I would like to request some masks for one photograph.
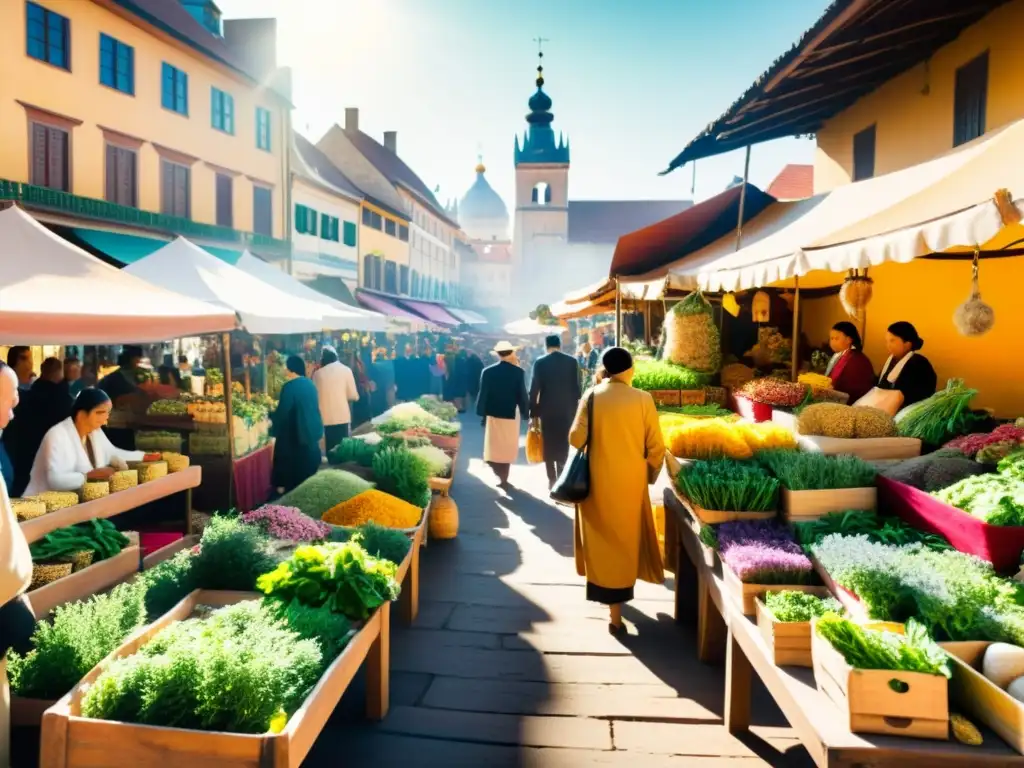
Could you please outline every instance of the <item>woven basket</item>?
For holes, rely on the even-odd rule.
[[[23,498],[21,499],[11,499],[12,508],[16,516],[19,521],[27,521],[41,516],[47,513],[46,505],[43,501],[33,498]]]
[[[32,576],[29,591],[36,589],[70,575],[72,573],[74,565],[71,561],[64,563],[33,563]]]
[[[455,502],[449,495],[433,495],[429,511],[429,533],[432,538],[441,539],[452,539],[457,537],[459,528],[459,517],[458,508]]]
[[[72,572],[78,572],[92,565],[95,554],[93,550],[84,550],[72,554],[70,557],[73,567]]]

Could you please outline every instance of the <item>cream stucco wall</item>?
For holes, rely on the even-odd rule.
[[[143,142],[138,152],[138,205],[145,210],[160,212],[160,147],[197,159],[191,166],[191,210],[194,221],[216,224],[215,175],[221,168],[233,175],[233,228],[251,232],[253,223],[253,188],[256,184],[272,188],[274,237],[284,237],[285,165],[282,154],[290,111],[280,98],[188,46],[144,24],[112,4],[97,0],[37,0],[38,4],[70,19],[70,72],[29,57],[26,52],[26,6],[22,0],[0,1],[0,178],[29,182],[28,106],[82,123],[71,130],[70,147],[72,193],[103,200],[105,187],[105,128]],[[128,95],[99,84],[99,42],[101,32],[135,48],[135,95]],[[188,73],[189,115],[180,115],[161,107],[161,66],[164,61]],[[211,126],[211,90],[214,86],[234,96],[235,135],[220,132]],[[256,147],[256,106],[271,110],[271,152]]]
[[[302,205],[318,212],[317,234],[300,233],[295,228],[295,212],[292,216],[293,271],[303,276],[321,274],[357,279],[359,251],[358,242],[358,223],[360,219],[360,206],[358,202],[348,199],[298,177],[293,177],[292,193],[294,206]],[[337,242],[324,238],[321,228],[320,213],[339,219],[339,238]],[[356,227],[356,245],[346,245],[344,241],[344,226],[346,222]]]

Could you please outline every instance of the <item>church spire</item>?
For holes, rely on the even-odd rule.
[[[544,91],[543,43],[549,41],[539,36],[533,40],[538,44],[538,63],[535,82],[537,90],[528,101],[530,111],[525,118],[529,126],[521,147],[517,134],[515,149],[515,165],[536,163],[569,164],[568,142],[564,142],[560,134],[557,146],[551,125],[555,115],[551,112],[552,100]]]

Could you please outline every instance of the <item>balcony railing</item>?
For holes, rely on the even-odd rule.
[[[201,238],[239,246],[243,248],[254,248],[266,252],[286,254],[291,246],[289,242],[264,235],[196,222],[186,218],[145,211],[135,208],[19,182],[0,179],[0,201],[14,201],[26,208],[57,212],[80,218],[113,223],[169,233],[191,238]]]

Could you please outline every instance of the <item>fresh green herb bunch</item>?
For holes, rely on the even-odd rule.
[[[925,400],[915,403],[899,412],[895,419],[899,435],[921,439],[923,443],[937,446],[943,445],[953,438],[970,432],[971,426],[979,420],[969,409],[970,401],[977,395],[977,390],[967,388],[961,379],[951,379],[947,383],[946,387]]]
[[[430,502],[430,468],[428,463],[408,450],[397,449],[379,451],[374,457],[372,464],[377,489],[392,495],[418,507],[423,508]]]
[[[321,649],[323,657],[322,667],[326,669],[346,646],[351,638],[353,629],[352,624],[345,616],[335,613],[324,607],[310,607],[295,599],[288,603],[269,599],[264,605],[272,614],[303,639],[316,641]]]
[[[677,487],[690,501],[707,510],[766,512],[775,510],[777,505],[779,482],[754,462],[747,462],[728,459],[719,459],[708,461],[695,461],[683,468],[676,478]]]
[[[876,472],[870,465],[857,457],[848,455],[832,456],[824,454],[774,450],[768,450],[757,453],[757,460],[779,479],[784,487],[792,491],[874,487]]]
[[[139,575],[139,581],[145,584],[145,603],[147,615],[151,621],[171,610],[175,605],[196,588],[192,568],[195,556],[190,550],[184,550]]]
[[[427,413],[391,415],[376,427],[377,431],[384,436],[413,429],[425,429],[432,434],[442,436],[455,436],[459,434],[460,424],[453,422],[449,422]]]
[[[823,598],[804,592],[789,590],[778,592],[768,592],[764,598],[765,605],[777,621],[786,623],[793,622],[808,622],[812,619],[831,613],[842,615],[844,611],[841,605],[833,597]]]
[[[849,665],[856,669],[866,669],[914,672],[951,677],[951,671],[947,654],[929,636],[926,628],[911,618],[906,624],[905,634],[868,629],[848,619],[835,616],[824,616],[814,624],[818,635],[828,641],[844,658]]]
[[[368,522],[358,527],[352,535],[350,540],[360,545],[370,555],[390,561],[396,564],[402,564],[411,546],[411,541],[405,534],[398,530],[378,525],[372,522]]]
[[[951,486],[932,494],[941,500],[991,525],[1000,526],[1024,526],[1024,480],[1009,474],[984,474],[965,478]]]
[[[647,391],[666,390],[686,390],[699,389],[711,382],[711,377],[680,365],[662,361],[650,360],[640,360],[635,363],[634,370],[634,376],[632,384],[634,388]]]
[[[934,551],[952,550],[952,547],[946,539],[940,535],[919,530],[897,517],[881,517],[875,511],[857,510],[849,510],[829,513],[813,521],[799,522],[794,525],[798,541],[807,549],[828,535],[837,534],[850,536],[862,534],[867,536],[870,541],[897,546],[918,543]]]
[[[86,522],[61,528],[51,532],[30,546],[33,560],[40,561],[68,560],[76,553],[84,551],[92,551],[96,561],[107,559],[121,552],[129,543],[129,538],[117,530],[113,523],[106,519],[93,519]]]
[[[717,550],[719,545],[716,529],[711,525],[705,524],[700,526],[699,539],[703,545],[711,549]]]
[[[365,467],[371,467],[373,458],[379,446],[370,444],[366,441],[352,438],[345,438],[328,452],[328,459],[333,464],[353,463]]]
[[[199,550],[192,563],[192,577],[198,589],[252,591],[259,576],[273,569],[277,563],[271,555],[269,538],[257,527],[244,524],[238,519],[230,519],[214,516],[206,526],[199,545]]]
[[[662,413],[666,413],[697,417],[732,417],[736,415],[733,412],[723,408],[715,403],[700,405],[695,404],[680,406],[658,406],[657,410]]]
[[[25,698],[56,699],[65,694],[129,635],[146,622],[146,612],[144,606],[145,583],[141,580],[117,586],[108,593],[94,596],[86,600],[57,607],[51,621],[39,621],[31,638],[33,649],[23,656],[12,650],[8,654],[8,673],[12,692]]]
[[[241,733],[266,733],[282,712],[286,717],[296,710],[319,677],[324,665],[322,652],[315,641],[302,639],[257,601],[247,601],[213,611],[209,616],[176,623],[161,631],[132,656],[114,661],[103,671],[81,700],[84,717],[180,728]]]

